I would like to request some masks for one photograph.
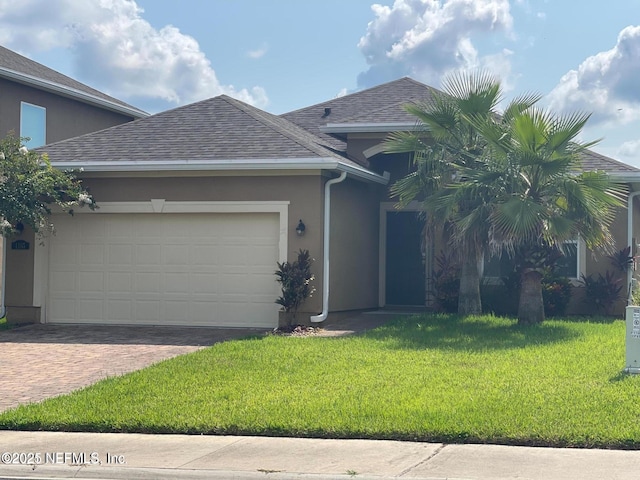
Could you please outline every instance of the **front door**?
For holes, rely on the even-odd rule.
[[[387,211],[386,216],[386,257],[385,296],[387,305],[425,306],[425,266],[421,241],[423,235],[424,223],[415,211]]]

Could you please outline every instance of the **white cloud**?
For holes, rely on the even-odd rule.
[[[637,85],[640,74],[640,26],[629,26],[620,31],[615,47],[610,50],[598,53],[584,60],[577,70],[571,70],[563,76],[548,97],[551,108],[561,111],[570,111],[581,110],[593,112],[592,121],[614,124],[623,124],[640,118],[640,90]]]
[[[502,71],[510,71],[507,50],[482,57],[472,41],[472,35],[498,31],[511,35],[513,21],[508,0],[395,0],[391,7],[375,4],[371,7],[376,18],[368,24],[367,31],[358,44],[370,67],[360,75],[358,81],[361,86],[369,86],[407,75],[430,84],[438,84],[445,73],[455,70],[468,70],[499,65]]]
[[[345,87],[343,87],[335,96],[334,98],[339,98],[345,96],[349,93],[348,89]]]
[[[0,43],[21,52],[45,51],[61,47],[69,49],[73,53],[74,76],[95,87],[122,99],[160,99],[172,105],[179,105],[222,94],[226,94],[263,108],[268,102],[265,91],[260,86],[249,89],[238,89],[231,85],[221,85],[210,62],[201,50],[196,40],[170,24],[158,30],[143,18],[143,11],[133,0],[39,0],[0,0]]]
[[[640,139],[636,140],[624,142],[618,149],[617,154],[621,156],[632,158],[636,157],[640,157]]]
[[[267,53],[268,49],[268,45],[264,42],[258,49],[252,50],[248,52],[247,53],[248,56],[253,59],[257,59],[261,58]]]

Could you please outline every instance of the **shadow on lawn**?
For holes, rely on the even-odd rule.
[[[478,351],[512,349],[535,345],[551,344],[571,340],[580,335],[575,330],[557,323],[553,324],[547,323],[530,326],[520,326],[513,320],[490,317],[462,317],[455,315],[441,315],[417,316],[395,320],[379,328],[365,333],[365,337],[392,342],[393,348],[404,349],[450,349],[470,351]]]

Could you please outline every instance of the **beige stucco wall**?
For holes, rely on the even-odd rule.
[[[6,279],[5,304],[9,306],[32,306],[33,294],[34,248],[36,239],[32,230],[28,228],[21,235],[13,237],[7,240]],[[29,242],[29,250],[11,250],[11,243],[17,240],[24,240]]]
[[[101,109],[82,102],[50,93],[4,79],[0,79],[0,137],[3,138],[11,131],[20,136],[20,105],[22,101],[46,108],[46,142],[51,143],[99,130],[130,121],[133,117]]]
[[[84,184],[96,198],[98,205],[102,202],[123,201],[148,201],[152,199],[164,199],[168,201],[289,201],[288,260],[294,260],[299,249],[308,249],[316,261],[314,268],[318,293],[305,304],[303,310],[315,313],[321,312],[322,256],[322,201],[324,180],[319,174],[306,176],[247,176],[243,177],[219,176],[142,178],[84,178]],[[11,306],[33,306],[33,248],[28,251],[8,251],[7,260],[7,282],[6,305]],[[306,233],[302,238],[297,236],[295,228],[301,218],[307,226]],[[33,235],[27,234],[22,237],[33,243]]]
[[[379,201],[385,187],[379,185],[367,184],[348,179],[343,182],[332,186],[331,195],[330,278],[330,292],[329,307],[331,311],[336,311],[378,308],[378,263],[379,241]]]
[[[615,315],[622,315],[626,304],[627,284],[627,277],[626,273],[618,271],[612,264],[607,253],[599,250],[593,251],[586,248],[585,259],[585,265],[586,275],[591,275],[596,278],[600,274],[605,275],[608,271],[614,274],[622,280],[621,298],[616,304],[611,313]],[[628,212],[626,208],[618,208],[614,220],[611,226],[611,232],[614,240],[613,251],[616,252],[627,247],[627,232]],[[585,303],[584,288],[578,284],[573,288],[571,301],[568,307],[568,313],[573,314],[592,314],[590,307]],[[640,233],[640,214],[638,210],[640,206],[636,200],[634,215],[634,228],[636,232]]]

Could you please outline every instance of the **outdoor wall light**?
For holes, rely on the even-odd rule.
[[[298,224],[296,228],[296,232],[298,236],[303,236],[305,233],[306,227],[302,220],[300,219]]]

